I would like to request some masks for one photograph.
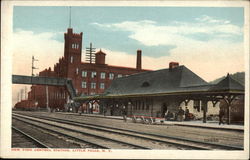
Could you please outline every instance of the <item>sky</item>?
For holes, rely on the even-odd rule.
[[[82,7],[71,7],[71,26],[75,33],[83,32],[83,48],[82,61],[85,61],[85,49],[92,42],[94,48],[101,49],[106,53],[106,64],[132,67],[136,67],[136,49],[142,49],[142,68],[155,70],[159,69],[168,68],[169,62],[174,61],[179,62],[180,65],[184,65],[202,78],[208,82],[227,74],[244,71],[244,45],[243,41],[244,37],[243,33],[244,19],[244,8],[238,7],[142,7],[94,7],[96,6]],[[47,7],[43,6],[39,7],[29,6],[15,6],[13,12],[13,74],[31,75],[31,59],[33,54],[37,60],[34,66],[40,68],[34,71],[38,73],[48,67],[52,68],[59,58],[63,56],[64,42],[64,34],[70,26],[70,10],[68,6],[53,6]],[[13,94],[17,94],[18,90],[17,87]]]

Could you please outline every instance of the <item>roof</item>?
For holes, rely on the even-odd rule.
[[[185,66],[180,66],[170,69],[165,69],[154,71],[149,71],[137,73],[126,77],[117,78],[113,80],[109,88],[102,94],[96,97],[78,97],[77,100],[84,100],[98,98],[130,97],[153,96],[169,95],[173,95],[208,94],[216,94],[220,93],[224,94],[230,93],[234,93],[239,95],[244,94],[244,87],[239,83],[233,79],[229,75],[224,79],[216,84],[210,84],[194,73]]]
[[[190,88],[186,88],[191,86],[195,88],[195,87],[200,86],[205,86],[209,85],[206,81],[201,78],[190,70],[184,66],[180,66],[172,69],[165,69],[154,71],[150,71],[134,74],[126,77],[118,78],[112,81],[111,86],[106,90],[104,94],[109,95],[120,95],[143,94],[152,94],[163,93],[180,92],[188,90],[190,90]]]
[[[102,54],[106,55],[106,53],[104,53],[101,49],[95,54]]]
[[[227,75],[228,76],[209,89],[211,91],[220,91],[224,90],[225,91],[233,90],[238,91],[244,91],[244,86],[242,85],[231,77],[228,73]]]

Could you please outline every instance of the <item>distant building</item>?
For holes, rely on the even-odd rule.
[[[44,70],[39,73],[39,76],[58,77],[68,78],[72,79],[77,95],[91,95],[103,93],[106,88],[108,88],[113,80],[119,77],[122,77],[136,73],[147,71],[141,68],[141,57],[142,51],[137,49],[137,59],[136,68],[132,68],[120,66],[114,66],[106,64],[105,60],[106,54],[101,50],[95,53],[95,61],[91,63],[81,62],[82,54],[82,32],[79,34],[73,33],[73,28],[68,28],[67,33],[64,34],[65,45],[64,46],[64,56],[58,60],[60,61],[54,65],[54,69],[49,68]],[[38,102],[37,107],[44,108],[46,107],[47,103],[50,108],[57,108],[62,109],[65,103],[69,102],[69,95],[64,87],[60,87],[48,86],[48,102],[46,95],[46,86],[33,85],[30,92],[28,94],[28,100],[34,100]]]

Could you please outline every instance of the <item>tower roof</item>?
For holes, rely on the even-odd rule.
[[[106,55],[106,53],[104,53],[101,49],[95,54],[102,54]]]
[[[219,91],[223,90],[227,91],[231,90],[235,90],[244,91],[244,86],[242,85],[231,77],[228,73],[227,76],[222,80],[216,84],[212,87],[211,86],[210,91],[216,91],[221,90]]]

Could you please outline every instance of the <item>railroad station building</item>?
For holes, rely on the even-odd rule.
[[[93,95],[103,93],[106,88],[108,88],[113,80],[119,77],[122,77],[136,73],[147,71],[147,70],[142,69],[142,64],[141,60],[142,52],[141,50],[137,50],[137,60],[134,68],[119,66],[115,66],[106,64],[105,60],[106,54],[101,49],[96,53],[94,53],[95,61],[85,62],[81,62],[82,56],[82,45],[83,33],[74,33],[72,28],[68,28],[66,33],[64,35],[65,44],[64,47],[64,55],[60,58],[58,63],[55,64],[53,69],[49,68],[39,72],[39,76],[48,77],[59,77],[72,79],[73,84],[75,89],[78,96],[89,95]],[[38,102],[37,107],[42,108],[46,108],[47,103],[50,108],[64,109],[64,104],[69,102],[69,95],[64,87],[48,86],[48,91],[46,91],[46,86],[38,85],[33,85],[30,92],[28,94],[28,101],[32,101],[31,105],[26,107],[34,107],[34,102]],[[20,106],[20,102],[19,104],[16,106]]]
[[[122,108],[125,107],[127,111],[128,116],[134,116],[163,117],[166,110],[174,114],[177,114],[180,107],[183,109],[188,108],[192,114],[197,114],[194,116],[203,118],[203,122],[206,122],[208,116],[212,114],[218,115],[220,107],[220,103],[223,103],[225,113],[228,123],[238,116],[242,122],[244,119],[244,86],[231,78],[229,74],[222,80],[216,84],[210,84],[208,83],[183,65],[179,66],[179,64],[175,62],[169,63],[169,68],[155,71],[149,71],[135,74],[125,77],[118,78],[114,80],[109,88],[105,90],[104,94],[97,96],[76,97],[76,101],[85,102],[89,100],[99,99],[102,108],[107,112],[106,115],[121,115]]]

